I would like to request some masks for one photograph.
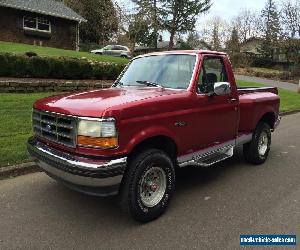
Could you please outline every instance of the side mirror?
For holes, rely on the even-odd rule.
[[[214,93],[219,96],[226,95],[231,93],[231,87],[230,83],[226,82],[216,82],[214,85]]]

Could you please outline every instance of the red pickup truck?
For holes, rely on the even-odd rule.
[[[175,169],[189,165],[207,167],[232,156],[234,147],[243,144],[245,159],[254,164],[261,164],[267,159],[271,142],[271,133],[279,123],[279,99],[276,88],[269,87],[259,88],[237,88],[230,62],[226,54],[212,51],[177,51],[171,52],[154,53],[137,57],[129,63],[111,88],[53,96],[34,102],[32,119],[34,135],[28,141],[28,151],[36,159],[38,164],[49,176],[75,190],[92,195],[103,196],[119,194],[121,207],[127,211],[137,220],[145,222],[155,219],[163,213],[171,200],[175,186]]]

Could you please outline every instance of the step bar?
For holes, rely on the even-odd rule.
[[[178,164],[181,167],[183,167],[191,165],[206,167],[213,165],[218,162],[222,161],[233,156],[233,151],[236,146],[242,145],[251,141],[252,139],[252,133],[248,134],[242,134],[238,136],[235,140],[231,140],[227,142],[208,148],[195,152],[185,155],[181,156],[177,158]]]

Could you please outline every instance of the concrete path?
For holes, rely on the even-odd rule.
[[[265,164],[258,166],[254,166],[245,162],[239,149],[233,158],[209,168],[189,167],[178,170],[175,194],[168,210],[162,217],[148,224],[138,224],[118,209],[116,197],[104,198],[95,198],[72,191],[57,183],[43,173],[30,174],[11,179],[0,181],[0,250],[13,249],[106,249],[153,249],[196,249],[231,250],[240,249],[239,240],[240,234],[296,234],[298,241],[297,247],[250,247],[242,249],[299,249],[300,223],[300,113],[284,117],[278,129],[273,135],[272,145],[269,158]]]
[[[270,79],[255,77],[240,75],[235,75],[235,78],[238,80],[242,80],[252,82],[261,83],[266,85],[280,88],[292,91],[297,92],[298,88],[298,85],[293,83],[278,81]]]

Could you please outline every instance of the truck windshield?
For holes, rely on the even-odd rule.
[[[133,60],[127,67],[127,68],[119,78],[116,83],[123,86],[137,86],[142,84],[146,86],[160,86],[166,88],[181,89],[185,89],[188,87],[192,77],[195,66],[196,60],[196,55],[187,55],[179,54],[177,55],[163,55],[147,56]]]

